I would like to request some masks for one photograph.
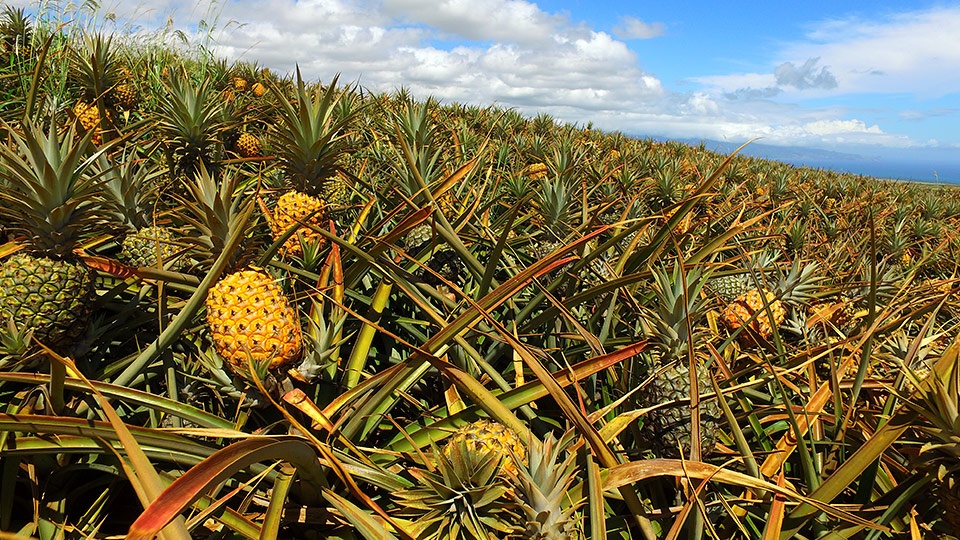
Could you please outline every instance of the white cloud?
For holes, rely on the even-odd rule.
[[[568,22],[562,17],[544,12],[535,4],[521,0],[382,0],[383,14],[406,22],[426,25],[442,33],[450,34],[459,38],[480,41],[496,41],[510,43],[545,43],[556,29]]]
[[[924,95],[940,95],[960,90],[960,23],[960,7],[949,7],[896,15],[880,21],[865,21],[854,19],[827,22],[813,29],[809,35],[810,42],[794,44],[785,50],[784,54],[796,58],[816,56],[822,58],[824,63],[831,66],[843,92],[908,92]]]
[[[626,40],[633,39],[649,39],[661,36],[666,34],[666,25],[660,22],[648,23],[630,15],[621,18],[620,22],[614,30],[614,34],[617,38]]]
[[[960,17],[960,8],[945,8],[891,17],[874,22],[852,19],[825,21],[811,27],[804,42],[787,44],[772,53],[768,70],[693,78],[701,87],[686,94],[664,88],[656,74],[645,72],[625,40],[652,38],[666,34],[665,24],[624,16],[611,34],[544,10],[531,0],[228,0],[199,5],[193,0],[143,0],[135,4],[115,0],[116,6],[103,9],[162,26],[171,13],[178,28],[194,28],[194,39],[203,40],[204,30],[196,31],[198,21],[204,20],[216,39],[212,50],[231,59],[254,61],[282,73],[291,73],[297,64],[306,78],[328,81],[335,74],[375,91],[390,91],[403,85],[417,96],[515,108],[528,115],[543,111],[565,122],[592,123],[601,128],[649,135],[743,140],[762,135],[771,144],[829,144],[851,142],[903,146],[915,144],[907,138],[888,133],[859,110],[802,106],[804,98],[867,92],[949,93],[960,90]]]

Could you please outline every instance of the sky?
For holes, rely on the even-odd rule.
[[[638,136],[739,142],[758,137],[766,144],[897,154],[920,150],[960,156],[960,2],[887,1],[725,2],[721,1],[457,0],[164,0],[101,1],[101,9],[148,31],[168,22],[227,58],[253,61],[284,74],[298,66],[306,79],[328,81],[336,74],[373,91],[390,91],[403,86],[419,97],[433,96],[443,101],[509,107],[531,116],[544,111],[559,120]]]

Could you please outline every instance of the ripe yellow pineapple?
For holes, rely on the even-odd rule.
[[[270,369],[281,368],[290,364],[300,356],[302,347],[302,335],[297,315],[280,288],[269,274],[258,268],[253,267],[228,275],[210,289],[206,302],[208,323],[216,350],[234,371],[242,374],[247,372],[248,354],[257,365],[268,364]]]
[[[524,174],[531,180],[536,180],[545,179],[547,176],[547,166],[543,163],[539,162],[530,165],[524,170]]]
[[[527,457],[526,446],[514,431],[501,424],[487,420],[479,420],[464,426],[457,430],[444,447],[443,454],[449,458],[455,446],[464,443],[469,451],[481,454],[495,452],[502,457],[501,471],[517,474],[517,463],[513,460],[516,459],[525,464]]]
[[[279,198],[271,216],[270,225],[274,239],[278,238],[291,227],[300,222],[318,227],[323,227],[326,216],[326,205],[322,200],[299,192],[287,192]],[[296,233],[288,238],[280,249],[280,253],[287,258],[302,255],[301,237],[307,243],[315,243],[323,241],[323,236],[311,228],[301,226]]]
[[[262,150],[259,139],[254,135],[248,132],[241,132],[234,145],[238,154],[244,158],[249,158],[261,156]]]
[[[73,110],[80,124],[85,131],[88,131],[97,128],[100,120],[98,108],[96,104],[89,104],[81,100],[76,103]]]
[[[770,319],[765,310],[764,303],[768,304],[773,315],[774,326],[779,326],[784,322],[786,313],[781,303],[771,291],[767,290],[751,289],[740,296],[724,308],[721,319],[730,330],[736,330],[749,321],[749,328],[756,334],[765,339],[770,337],[773,332]],[[743,340],[750,342],[752,338],[749,333],[743,331],[740,335]],[[756,315],[751,322],[750,319]]]
[[[235,76],[232,80],[234,90],[237,92],[245,92],[248,88],[249,85],[247,80],[244,78],[239,76]]]
[[[267,90],[266,86],[262,82],[257,82],[252,85],[251,90],[253,94],[257,97],[261,97],[266,94]]]

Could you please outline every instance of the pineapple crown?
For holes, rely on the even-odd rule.
[[[527,538],[559,539],[564,538],[578,538],[576,513],[584,499],[572,499],[569,490],[577,475],[576,453],[571,453],[560,463],[564,445],[554,439],[552,434],[548,434],[542,444],[530,444],[527,465],[519,467],[517,496],[520,508],[525,514]]]
[[[102,178],[110,169],[110,165],[97,169],[94,165],[109,148],[107,144],[90,156],[90,134],[77,138],[73,125],[61,135],[58,131],[55,115],[50,116],[46,133],[40,121],[25,119],[21,126],[15,127],[1,120],[3,128],[8,132],[13,145],[0,145],[0,178],[10,189],[0,190],[1,212],[14,230],[24,235],[24,242],[34,251],[49,258],[60,259],[72,258],[74,250],[81,240],[97,229],[102,223],[101,209],[103,205],[100,195]]]
[[[315,196],[321,193],[323,181],[340,171],[342,167],[338,161],[341,156],[351,149],[344,130],[360,110],[354,109],[344,112],[338,108],[350,90],[341,91],[337,89],[338,76],[323,90],[318,90],[311,96],[301,76],[298,67],[296,93],[292,102],[277,83],[271,83],[270,88],[278,99],[280,124],[276,130],[274,144],[276,158],[294,189]]]
[[[103,99],[119,83],[121,74],[120,65],[112,48],[112,36],[106,38],[100,34],[84,35],[83,46],[73,51],[71,55],[71,77],[79,87],[85,101],[90,102]]]
[[[130,152],[124,152],[115,167],[106,156],[101,155],[96,166],[101,170],[105,170],[103,188],[107,207],[112,220],[130,230],[134,231],[153,225],[153,206],[157,199],[156,187],[159,179],[167,172],[152,161],[139,159]]]
[[[536,200],[537,209],[543,220],[543,227],[558,238],[563,238],[568,231],[570,218],[574,200],[571,190],[567,184],[560,178],[549,180],[544,180]]]
[[[686,351],[689,337],[688,322],[690,328],[695,328],[704,313],[707,300],[700,292],[709,278],[709,274],[696,267],[684,274],[682,267],[678,264],[669,272],[664,269],[653,269],[653,275],[655,283],[654,289],[656,304],[649,317],[653,328],[652,336],[660,348],[663,362],[669,362],[679,357]]]
[[[232,236],[238,234],[243,237],[256,224],[248,219],[255,202],[253,197],[240,195],[242,176],[235,171],[224,171],[219,181],[201,163],[199,169],[189,181],[185,179],[186,195],[175,197],[185,207],[181,217],[198,232],[191,240],[202,255],[202,263],[208,267],[222,254]],[[242,255],[242,249],[232,256],[235,262],[239,262]]]
[[[482,454],[472,451],[462,439],[451,446],[448,453],[436,452],[438,473],[416,469],[411,472],[419,482],[417,486],[396,493],[399,504],[405,508],[406,513],[416,517],[409,530],[419,538],[469,538],[480,539],[508,537],[521,531],[516,524],[518,516],[514,512],[515,504],[509,495],[510,488],[506,481],[497,474],[503,457],[493,452]]]
[[[192,84],[185,74],[172,69],[166,83],[167,91],[160,101],[157,120],[157,127],[161,135],[167,142],[167,152],[172,163],[171,172],[175,174],[183,173],[189,176],[196,175],[201,167],[216,175],[217,156],[214,154],[219,147],[221,133],[226,128],[221,112],[222,105],[220,100],[213,99],[213,83],[209,75],[197,85]]]
[[[824,278],[817,274],[818,268],[817,263],[813,262],[801,265],[800,259],[795,259],[787,274],[781,277],[776,285],[774,292],[784,302],[792,305],[805,304],[812,300],[819,289]]]
[[[23,8],[16,8],[12,6],[6,6],[0,16],[0,46],[4,54],[21,54],[30,44],[33,32],[29,21],[26,16]]]

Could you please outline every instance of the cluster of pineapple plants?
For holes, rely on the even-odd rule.
[[[612,133],[504,109],[420,99],[404,89],[382,94],[336,78],[322,82],[210,57],[205,48],[168,51],[160,40],[133,43],[7,7],[0,18],[0,124],[5,142],[0,148],[0,445],[0,531],[40,538],[216,538],[689,538],[957,537],[960,485],[957,434],[959,191],[953,187],[883,181]]]

